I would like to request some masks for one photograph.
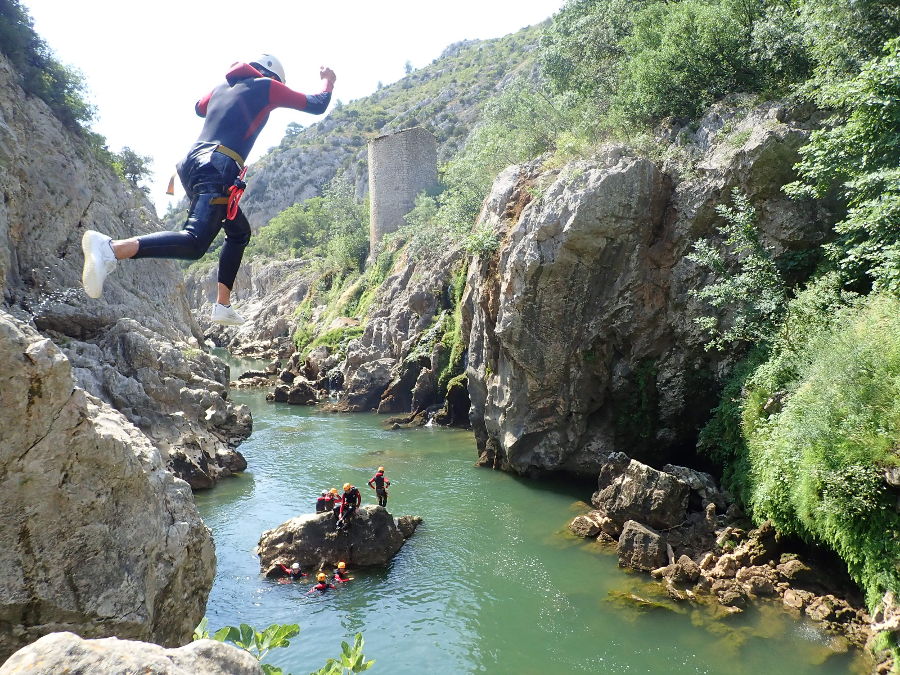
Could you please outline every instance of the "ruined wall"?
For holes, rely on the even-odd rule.
[[[416,127],[379,137],[369,142],[368,151],[370,197],[370,250],[375,250],[376,245],[384,235],[394,231],[404,224],[404,216],[413,208],[416,195],[423,190],[433,187],[437,182],[437,146],[435,137],[431,132],[421,127]]]

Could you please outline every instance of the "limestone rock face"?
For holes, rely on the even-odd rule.
[[[766,105],[729,121],[745,140],[740,145],[724,138],[725,113],[715,108],[694,135],[683,129],[685,153],[692,154],[690,174],[672,163],[657,163],[614,145],[589,161],[576,161],[559,170],[542,173],[536,164],[512,167],[498,177],[480,218],[502,238],[498,250],[472,262],[463,301],[463,329],[469,345],[467,372],[473,423],[482,464],[525,474],[559,470],[595,476],[607,454],[616,451],[658,465],[696,441],[696,434],[718,397],[717,375],[741,354],[705,351],[704,336],[694,319],[711,311],[689,293],[710,281],[707,271],[686,258],[697,238],[716,238],[716,205],[730,203],[732,187],[743,189],[757,210],[763,241],[776,255],[820,241],[828,218],[817,219],[810,205],[791,202],[781,192],[808,132],[776,106]],[[539,199],[522,198],[521,186],[534,186]]]
[[[280,563],[288,566],[297,561],[303,569],[332,568],[341,560],[353,567],[380,566],[388,563],[421,522],[421,518],[406,516],[396,521],[385,508],[373,505],[364,505],[355,513],[347,533],[335,533],[335,517],[333,513],[310,514],[293,518],[273,529],[262,533],[256,550],[262,572],[268,574]]]
[[[232,354],[253,357],[287,358],[293,349],[291,337],[295,327],[293,315],[318,276],[306,260],[271,261],[263,262],[252,260],[243,262],[236,278],[233,295],[236,309],[247,321],[241,326],[229,327],[212,324],[209,319],[212,306],[216,296],[217,268],[190,273],[185,280],[188,297],[192,305],[198,308],[198,322],[204,334],[216,344],[229,350]]]
[[[441,346],[437,344],[450,311],[448,291],[454,266],[462,259],[461,250],[455,246],[443,251],[433,252],[419,259],[403,259],[398,262],[378,292],[362,336],[348,344],[346,357],[340,366],[343,377],[343,388],[333,408],[340,411],[367,411],[373,409],[386,413],[417,412],[435,403],[433,385],[430,397],[424,395],[429,381],[433,382],[441,366]]]
[[[154,644],[113,638],[84,640],[69,632],[50,634],[17,652],[0,667],[0,675],[57,675],[61,673],[81,673],[95,675],[229,675],[262,675],[263,671],[256,658],[244,650],[213,640],[200,640],[179,648],[167,649]]]
[[[63,127],[39,98],[25,95],[9,62],[0,54],[0,284],[3,308],[53,339],[75,363],[78,385],[116,408],[149,435],[173,470],[175,456],[183,456],[193,472],[208,475],[211,482],[242,462],[234,448],[250,434],[250,414],[227,401],[228,368],[200,350],[202,335],[187,303],[182,275],[174,262],[161,260],[122,261],[107,280],[101,300],[88,299],[80,285],[83,256],[79,242],[85,229],[95,229],[115,237],[127,237],[162,229],[146,195],[117,178],[110,167],[97,160],[87,141]]]
[[[184,644],[203,615],[216,568],[212,537],[196,511],[189,486],[166,471],[158,451],[143,434],[120,413],[77,386],[69,359],[49,340],[6,313],[0,311],[0,659],[48,632],[70,630],[88,638],[113,635],[171,645]]]

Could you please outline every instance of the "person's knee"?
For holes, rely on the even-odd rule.
[[[226,223],[226,238],[228,243],[243,248],[249,244],[252,232],[249,223],[240,211],[237,217],[229,223]]]

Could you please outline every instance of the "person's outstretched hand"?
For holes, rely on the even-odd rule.
[[[336,80],[336,76],[333,70],[327,67],[323,66],[320,69],[320,77],[328,82],[329,86],[333,86]]]

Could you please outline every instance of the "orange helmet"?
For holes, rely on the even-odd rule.
[[[346,491],[350,490],[351,486],[351,484],[349,483],[345,483],[343,486],[343,490]]]
[[[338,568],[342,570],[346,568],[346,563],[342,561],[340,561],[337,566]]]
[[[335,494],[339,493],[337,492],[339,491],[335,488],[331,488],[330,491],[330,493]]]
[[[321,582],[325,581],[327,577],[325,573],[320,571],[317,575],[317,581]]]
[[[378,467],[378,469],[379,472],[384,472],[385,470],[386,469],[382,466]]]

